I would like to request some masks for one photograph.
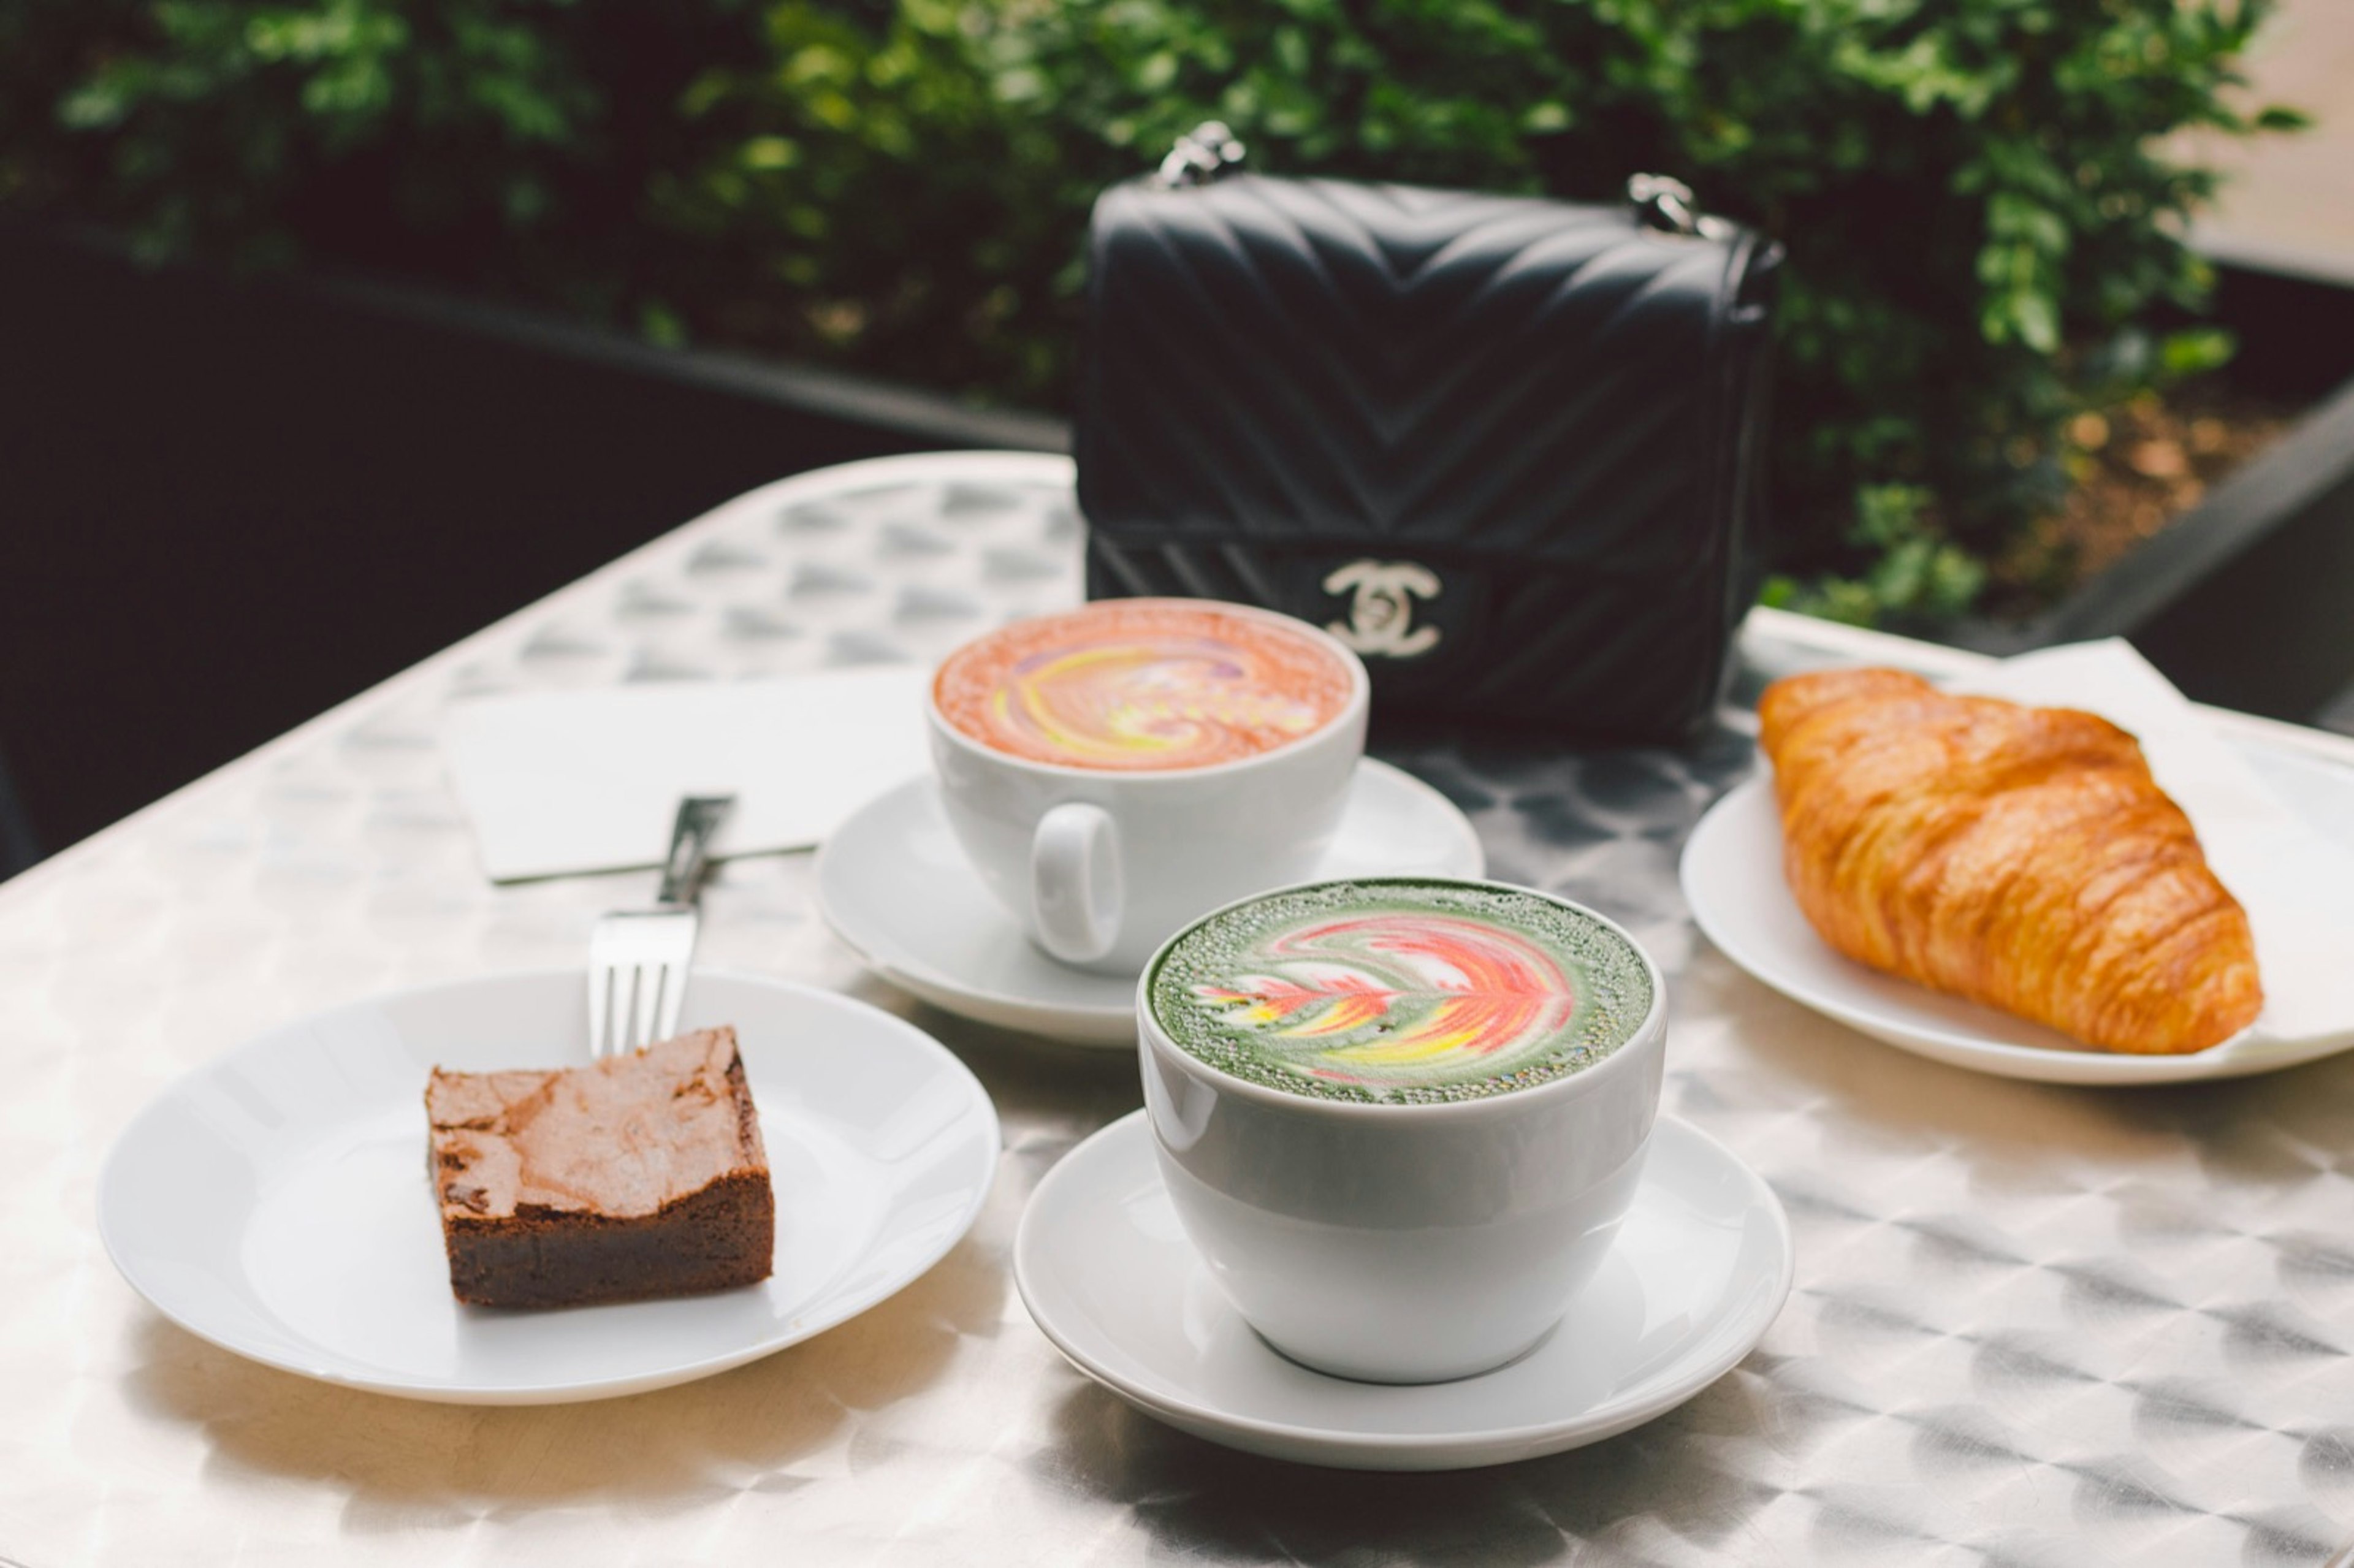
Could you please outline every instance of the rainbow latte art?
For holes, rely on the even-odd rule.
[[[1538,894],[1474,884],[1373,880],[1317,885],[1269,895],[1213,916],[1182,935],[1160,960],[1148,985],[1154,1019],[1183,1050],[1214,1066],[1254,1082],[1320,1097],[1408,1102],[1474,1098],[1548,1082],[1597,1062],[1632,1035],[1651,1008],[1649,972],[1629,941],[1606,924]]]
[[[1200,768],[1250,757],[1310,736],[1341,715],[1353,696],[1352,673],[1327,647],[1277,620],[1237,614],[1204,600],[1103,600],[1072,612],[1019,622],[977,640],[949,657],[935,680],[935,699],[942,715],[961,733],[998,751],[1037,761],[1089,768],[1139,770]]]

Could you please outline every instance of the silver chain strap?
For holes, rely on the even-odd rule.
[[[1630,177],[1626,190],[1640,221],[1652,229],[1671,235],[1723,239],[1734,233],[1733,226],[1723,219],[1701,212],[1691,189],[1681,182],[1669,176],[1638,173]]]
[[[1677,236],[1723,238],[1733,232],[1731,224],[1700,211],[1691,187],[1670,176],[1638,172],[1628,179],[1627,192],[1640,222],[1657,231]],[[1179,137],[1158,168],[1154,182],[1166,190],[1207,184],[1243,163],[1247,149],[1224,122],[1208,121]]]
[[[1172,189],[1207,183],[1244,161],[1246,149],[1224,122],[1211,120],[1181,136],[1162,162],[1154,179],[1161,187]]]

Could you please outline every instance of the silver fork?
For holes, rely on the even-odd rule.
[[[695,901],[712,839],[734,802],[734,797],[688,797],[680,802],[655,906],[648,909],[609,912],[592,928],[588,981],[591,1057],[642,1048],[676,1033],[700,919]]]

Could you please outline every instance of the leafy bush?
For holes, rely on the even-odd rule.
[[[0,203],[129,225],[158,252],[361,260],[630,321],[650,332],[769,346],[996,399],[1055,403],[1066,396],[1077,340],[1078,239],[1096,191],[1150,165],[1177,132],[1214,114],[1236,127],[1257,167],[1616,199],[1632,170],[1678,175],[1712,208],[1762,227],[1789,246],[1775,461],[1779,511],[1799,566],[1829,577],[1776,587],[1782,599],[1856,619],[1958,613],[1985,577],[1979,560],[2062,482],[2052,434],[2084,392],[2201,355],[2213,334],[2133,356],[2115,348],[2158,308],[2196,308],[2209,280],[2175,236],[2214,182],[2169,132],[2290,124],[2231,108],[2232,64],[2271,0],[918,0],[641,7],[613,0],[0,0]]]
[[[759,58],[757,12],[732,0],[700,0],[693,6],[577,5],[561,0],[323,0],[282,5],[242,0],[0,0],[0,207],[95,221],[128,230],[144,253],[269,265],[315,258],[403,270],[605,315],[678,273],[683,258],[642,220],[646,189],[659,173],[703,156],[676,101],[700,73]]]

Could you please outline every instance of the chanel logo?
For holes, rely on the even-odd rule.
[[[1357,652],[1406,659],[1427,652],[1441,639],[1438,628],[1412,626],[1416,599],[1433,599],[1442,592],[1441,581],[1432,571],[1413,563],[1362,559],[1340,567],[1323,580],[1324,591],[1335,595],[1354,593],[1347,622],[1331,622],[1327,629]]]

